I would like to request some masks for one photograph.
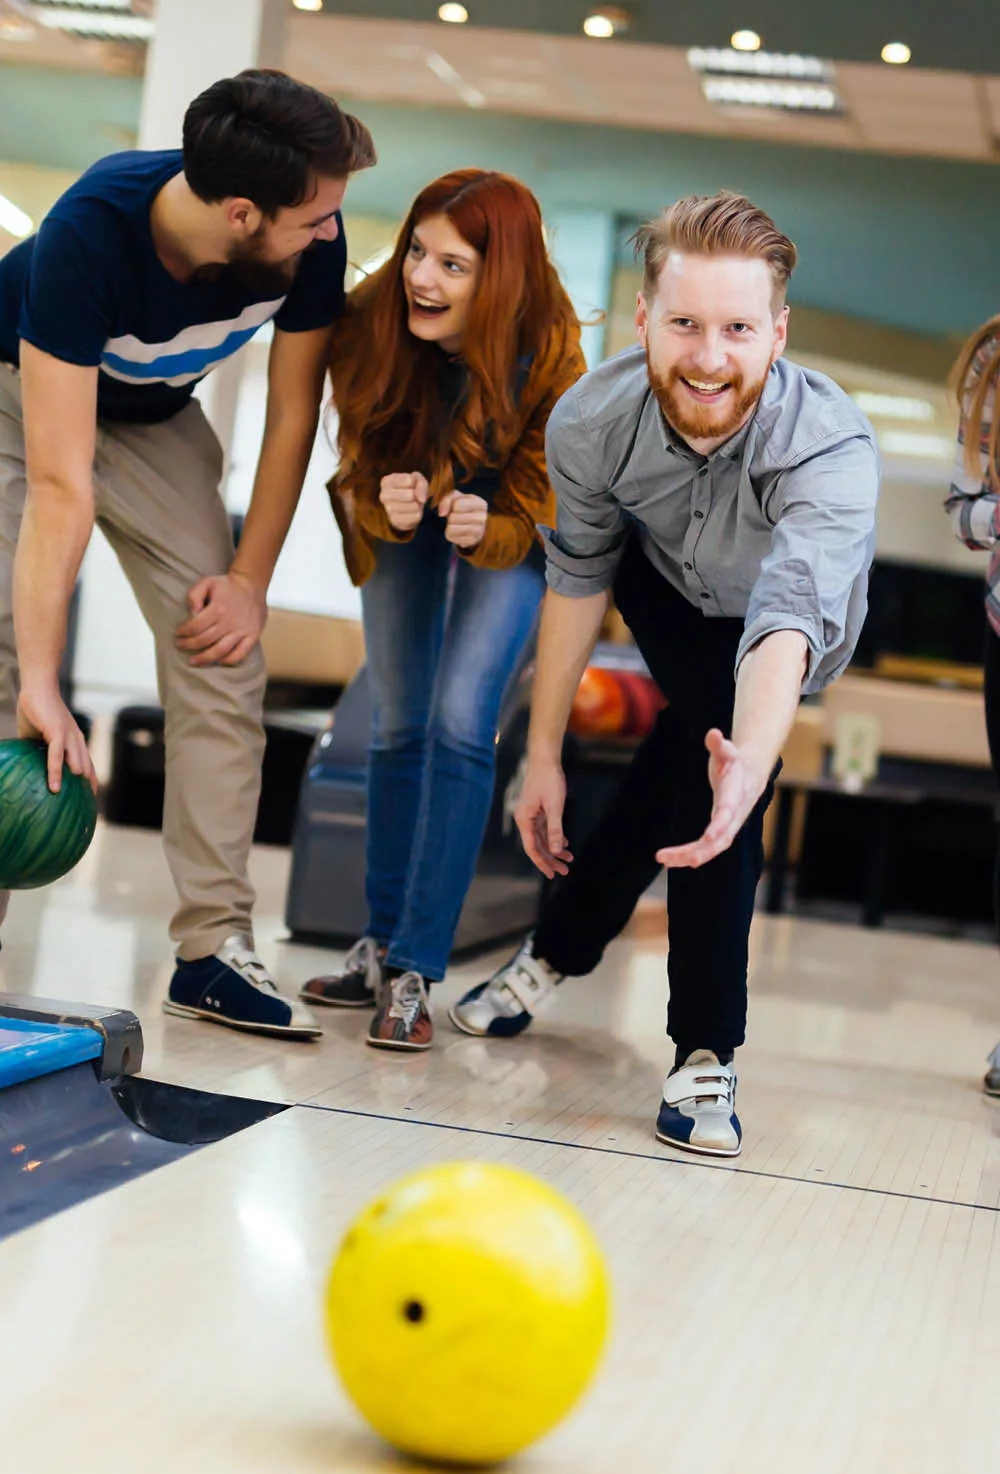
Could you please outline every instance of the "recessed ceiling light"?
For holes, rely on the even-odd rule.
[[[888,393],[859,390],[851,394],[854,401],[863,412],[876,417],[928,422],[934,420],[934,406],[931,401],[923,398]]]
[[[754,52],[759,50],[762,44],[760,35],[753,30],[743,29],[733,33],[730,43],[733,49],[744,52]]]
[[[101,7],[77,8],[73,0],[66,4],[56,5],[35,3],[31,13],[33,19],[40,25],[50,30],[62,31],[90,39],[147,42],[153,38],[154,22],[150,17],[128,13],[120,6],[107,0]]]
[[[688,65],[702,76],[702,91],[707,101],[721,106],[752,107],[836,115],[844,112],[843,104],[835,85],[835,70],[832,64],[820,58],[795,54],[770,53],[765,51],[741,52],[732,48],[692,48],[687,53]]]
[[[881,53],[882,60],[888,64],[897,65],[906,65],[911,59],[911,49],[903,42],[891,42],[883,46]]]
[[[440,20],[447,23],[460,24],[467,22],[469,18],[469,12],[462,3],[444,3],[439,6],[438,15]]]
[[[945,462],[951,461],[954,456],[955,443],[953,438],[912,431],[894,430],[884,430],[879,435],[879,444],[887,453],[938,460]]]
[[[34,223],[31,218],[4,195],[0,194],[0,229],[17,238],[23,238],[31,234],[34,229]]]
[[[293,0],[294,7],[302,11],[311,12],[318,12],[322,10],[323,6],[323,0]]]
[[[586,35],[593,38],[607,39],[628,30],[630,21],[629,13],[622,8],[614,5],[606,5],[592,11],[583,21],[583,29]]]
[[[760,51],[753,53],[740,52],[730,48],[696,48],[688,49],[687,60],[692,69],[703,74],[722,76],[729,75],[777,78],[800,81],[833,81],[834,67],[823,59],[807,55],[775,53]]]
[[[705,78],[702,83],[703,93],[708,101],[721,105],[769,108],[800,112],[838,112],[843,108],[838,94],[830,85],[732,77],[720,78]]]
[[[84,8],[96,11],[104,11],[129,12],[131,8],[131,0],[63,0],[63,4],[80,9]],[[50,5],[53,9],[59,4],[61,0],[34,0],[35,4]]]

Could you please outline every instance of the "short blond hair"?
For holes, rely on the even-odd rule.
[[[797,262],[797,249],[790,239],[779,231],[770,217],[746,197],[724,189],[712,196],[690,195],[677,200],[655,219],[642,225],[631,238],[636,254],[643,262],[643,294],[649,300],[655,295],[660,274],[670,253],[737,256],[766,261],[771,273],[774,286],[773,299],[775,311],[783,305],[788,281]]]

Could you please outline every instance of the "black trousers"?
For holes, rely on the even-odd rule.
[[[543,908],[535,936],[535,953],[565,975],[583,975],[595,969],[607,944],[619,934],[659,869],[654,857],[659,848],[696,839],[706,827],[713,807],[704,737],[712,726],[731,733],[735,691],[734,661],[743,626],[742,619],[706,618],[656,572],[633,536],[623,554],[614,587],[615,601],[668,705],[635,754],[612,804]],[[757,886],[763,864],[762,825],[774,785],[770,784],[730,848],[701,868],[670,870],[667,889],[670,997],[666,1030],[679,1049],[730,1052],[744,1042],[746,1024],[748,940]]]

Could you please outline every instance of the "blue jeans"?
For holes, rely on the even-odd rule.
[[[410,543],[379,543],[375,571],[362,588],[363,619],[374,709],[368,785],[366,894],[370,913],[367,934],[388,947],[387,964],[439,981],[444,975],[461,910],[473,875],[491,804],[494,780],[497,724],[505,692],[528,656],[544,587],[544,573],[531,561],[503,571],[476,569],[454,553],[436,513],[429,509]]]

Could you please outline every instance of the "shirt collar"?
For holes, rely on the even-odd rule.
[[[695,451],[674,429],[665,418],[654,395],[653,399],[664,447],[667,451],[698,463],[709,463],[718,458],[735,461],[742,457],[746,441],[757,415],[757,408],[747,422],[725,442],[707,457]]]

